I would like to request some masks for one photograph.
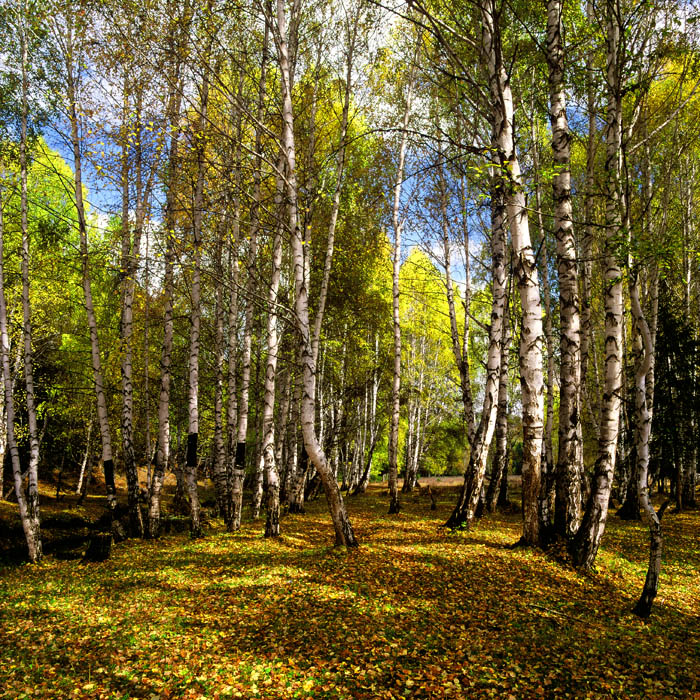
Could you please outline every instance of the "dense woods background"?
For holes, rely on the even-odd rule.
[[[61,492],[104,497],[108,514],[90,548],[128,537],[158,538],[162,531],[164,481],[173,473],[176,487],[166,511],[187,515],[192,538],[203,534],[203,508],[235,533],[243,518],[265,516],[265,536],[280,536],[280,512],[302,513],[308,500],[326,498],[336,544],[354,548],[359,543],[345,502],[385,477],[392,515],[425,475],[465,475],[445,525],[467,530],[485,513],[507,503],[508,474],[521,475],[522,546],[554,546],[578,570],[593,569],[611,508],[649,525],[649,568],[636,613],[648,617],[659,584],[663,511],[696,508],[700,309],[698,239],[700,71],[696,5],[672,1],[416,2],[388,7],[376,2],[236,2],[186,0],[39,2],[10,0],[2,5],[0,76],[0,324],[4,397],[0,438],[3,496],[16,502],[31,562],[42,559],[40,482]]]

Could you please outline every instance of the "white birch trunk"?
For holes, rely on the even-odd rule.
[[[29,269],[30,253],[28,218],[27,165],[27,140],[28,94],[26,17],[23,16],[21,34],[22,68],[22,107],[20,147],[21,211],[22,251],[21,258],[22,294],[22,315],[23,323],[22,334],[29,448],[28,480],[26,498],[27,514],[31,528],[34,533],[35,549],[38,559],[42,556],[40,529],[40,513],[38,483],[38,475],[40,440],[37,427],[36,402],[34,384]]]
[[[388,483],[390,499],[389,514],[399,513],[400,508],[398,489],[398,448],[400,413],[401,367],[401,335],[399,286],[401,261],[401,239],[403,223],[400,218],[400,202],[408,137],[407,129],[410,115],[413,93],[413,74],[411,73],[407,89],[405,109],[403,119],[398,163],[394,185],[394,195],[392,211],[392,221],[394,233],[394,242],[392,266],[392,309],[393,331],[393,373],[391,397],[391,415],[388,448]]]
[[[128,89],[125,84],[124,93],[124,116],[122,126],[122,223],[122,256],[121,260],[122,292],[122,301],[120,325],[121,347],[122,412],[121,421],[124,462],[127,482],[129,517],[129,531],[132,536],[143,537],[144,527],[139,501],[139,482],[135,456],[133,429],[133,302],[135,290],[135,279],[138,267],[143,215],[141,209],[142,186],[141,184],[140,143],[136,144],[136,191],[137,209],[132,248],[129,208],[129,170],[127,136],[131,126],[128,122],[129,107],[128,102]],[[140,104],[137,108],[137,124],[135,129],[140,139],[139,114]]]
[[[249,401],[254,311],[254,300],[256,287],[255,278],[255,266],[257,259],[257,247],[260,222],[259,217],[261,198],[262,160],[262,145],[264,109],[266,90],[266,77],[269,35],[269,28],[266,21],[263,42],[255,135],[255,162],[253,176],[253,190],[250,214],[249,243],[247,269],[245,322],[241,360],[241,374],[240,397],[238,405],[238,416],[237,441],[233,477],[232,500],[232,530],[239,530],[242,512],[243,482],[245,474],[247,437],[249,416]]]
[[[543,432],[542,312],[538,276],[530,238],[528,216],[518,158],[515,150],[512,93],[502,60],[500,25],[494,0],[488,0],[482,7],[482,28],[483,50],[488,64],[489,80],[495,123],[495,144],[498,150],[499,166],[506,180],[504,184],[506,206],[516,264],[515,268],[522,309],[522,331],[520,343],[520,368],[523,434],[523,544],[536,545],[539,540],[539,506],[541,447]]]
[[[605,169],[607,177],[605,262],[605,372],[604,391],[601,407],[599,439],[599,452],[595,467],[594,482],[583,519],[572,545],[572,555],[577,566],[588,571],[593,567],[605,527],[614,472],[618,438],[622,381],[622,318],[623,310],[622,287],[622,273],[617,259],[621,222],[621,186],[620,182],[621,164],[621,130],[622,110],[619,71],[620,28],[613,0],[607,0],[607,83],[608,97],[606,139],[606,160]]]
[[[90,340],[94,390],[96,395],[97,415],[102,445],[102,460],[109,508],[113,511],[117,505],[111,437],[105,392],[98,335],[97,322],[93,303],[89,264],[88,237],[87,224],[83,196],[81,144],[80,140],[77,95],[77,85],[74,73],[76,48],[73,41],[73,26],[69,17],[67,23],[66,47],[64,59],[67,72],[67,90],[70,137],[74,160],[74,192],[80,242],[80,250],[82,282]]]
[[[170,425],[169,412],[172,369],[174,273],[175,253],[174,242],[175,238],[177,170],[179,163],[179,141],[180,135],[178,127],[181,108],[182,82],[180,76],[180,65],[176,37],[172,37],[170,49],[173,55],[170,68],[169,83],[170,89],[166,107],[167,123],[171,132],[167,168],[166,198],[164,216],[164,226],[165,244],[163,289],[164,297],[163,324],[163,335],[160,364],[160,386],[158,404],[158,432],[153,471],[149,495],[149,512],[148,537],[158,537],[160,529],[160,507],[162,486],[170,460]]]
[[[13,392],[13,383],[10,362],[10,349],[7,316],[7,308],[4,287],[4,226],[2,200],[2,191],[0,188],[0,346],[4,394],[4,410],[6,421],[7,450],[10,454],[15,489],[20,517],[28,548],[28,554],[31,562],[36,563],[42,559],[42,544],[38,518],[33,517],[29,510],[25,493],[15,430],[15,423],[16,419]]]
[[[496,419],[500,379],[506,282],[505,254],[506,216],[504,202],[503,181],[493,174],[491,184],[491,257],[492,285],[491,324],[489,330],[489,345],[487,353],[486,374],[482,412],[471,446],[469,459],[459,499],[445,526],[453,529],[462,526],[470,527],[476,516],[484,478],[489,448],[493,435]]]
[[[301,367],[303,375],[303,390],[301,408],[302,431],[307,452],[321,478],[334,525],[336,545],[357,546],[357,542],[344,505],[338,486],[329,469],[325,455],[315,436],[315,367],[311,344],[308,303],[308,291],[304,268],[304,255],[298,219],[295,150],[290,73],[284,0],[277,0],[277,39],[282,88],[283,144],[286,159],[288,210],[296,294],[295,305],[298,329],[301,336]]]
[[[582,460],[580,410],[581,358],[581,342],[576,247],[572,217],[570,155],[571,136],[568,125],[564,84],[564,55],[562,18],[563,0],[548,0],[547,13],[547,49],[549,68],[550,98],[550,116],[553,158],[556,170],[552,182],[554,205],[554,225],[557,249],[557,263],[560,298],[560,368],[559,442],[556,472],[556,494],[554,524],[555,531],[567,537],[574,536],[580,523]]]

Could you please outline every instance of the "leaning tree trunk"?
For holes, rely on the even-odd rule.
[[[572,217],[570,161],[570,146],[571,140],[566,111],[566,95],[564,87],[564,58],[562,14],[564,0],[548,0],[547,13],[547,54],[549,66],[550,101],[550,120],[552,132],[552,147],[555,172],[552,181],[560,306],[560,367],[559,444],[556,471],[556,494],[554,520],[554,530],[564,537],[572,537],[578,529],[580,519],[582,463],[580,411],[581,351],[580,322],[576,246]]]
[[[26,498],[27,516],[35,536],[35,552],[38,556],[37,561],[42,555],[40,532],[40,513],[38,483],[38,475],[40,440],[38,436],[35,392],[34,383],[29,271],[29,241],[27,175],[27,134],[28,100],[26,17],[23,17],[21,35],[22,57],[22,107],[20,147],[21,209],[22,250],[21,258],[23,338],[23,351],[29,445],[29,461],[27,472],[28,481]]]
[[[463,525],[469,527],[474,522],[481,494],[489,449],[493,435],[496,419],[501,367],[502,330],[504,314],[506,278],[505,257],[505,233],[506,215],[503,196],[503,180],[494,173],[491,184],[491,223],[492,291],[491,324],[489,330],[489,345],[487,357],[486,379],[481,417],[472,442],[469,460],[460,497],[445,526],[453,529]]]
[[[654,352],[652,335],[641,307],[638,282],[635,271],[630,270],[630,303],[636,334],[641,337],[643,345],[643,354],[638,359],[635,371],[636,450],[638,469],[638,480],[637,487],[643,514],[649,528],[650,542],[649,564],[642,593],[634,609],[634,613],[644,618],[650,615],[652,605],[657,593],[661,566],[662,542],[661,521],[649,497],[648,484],[649,450],[652,416],[653,396],[648,397],[646,382],[653,365]]]
[[[67,95],[69,106],[70,136],[74,159],[74,192],[80,241],[79,245],[81,263],[82,283],[90,340],[94,390],[96,395],[97,415],[102,444],[102,458],[109,509],[113,512],[117,505],[111,437],[100,354],[97,323],[92,296],[89,261],[87,222],[83,198],[81,141],[80,143],[78,108],[76,97],[76,83],[74,75],[74,63],[72,35],[72,25],[69,24],[65,59],[67,72]]]
[[[510,335],[509,310],[509,299],[506,297],[503,319],[503,338],[501,352],[501,359],[495,431],[495,451],[492,464],[492,471],[485,502],[487,512],[494,512],[498,504],[501,483],[503,479],[507,479],[508,412],[508,387],[509,353],[511,340]]]
[[[577,567],[587,571],[593,567],[605,527],[613,479],[619,428],[620,400],[622,385],[622,275],[617,258],[621,227],[620,196],[622,103],[618,65],[618,55],[620,40],[620,28],[613,0],[607,0],[607,61],[608,107],[606,134],[606,160],[607,190],[605,258],[605,386],[602,400],[599,437],[599,452],[595,467],[594,482],[583,519],[571,548],[572,556]]]
[[[441,151],[441,145],[439,141],[439,155],[438,168],[442,239],[444,259],[446,295],[448,306],[453,355],[459,372],[464,420],[467,428],[467,437],[470,444],[474,441],[475,423],[468,350],[469,323],[468,325],[470,292],[469,288],[469,242],[468,231],[465,231],[465,257],[467,269],[464,306],[465,316],[464,335],[461,343],[459,335],[455,302],[455,296],[451,272],[451,245],[447,202],[448,196],[444,168],[444,158]]]
[[[296,294],[295,305],[297,326],[301,339],[301,364],[303,387],[301,410],[302,431],[306,448],[310,458],[320,475],[333,521],[336,545],[354,546],[358,544],[348,517],[342,497],[327,463],[325,455],[316,437],[315,430],[315,388],[316,370],[311,344],[307,284],[304,271],[304,252],[298,218],[294,131],[289,58],[284,0],[277,0],[277,40],[282,88],[283,144],[287,173],[287,201]]]
[[[15,489],[20,517],[28,548],[29,561],[36,563],[42,559],[42,544],[38,517],[32,517],[27,505],[27,499],[25,494],[15,430],[16,419],[13,392],[13,383],[10,362],[10,351],[4,281],[4,228],[2,198],[2,191],[0,188],[0,346],[4,395],[4,411],[6,422],[5,427],[7,446],[11,459]],[[2,467],[4,472],[4,463]]]
[[[529,546],[539,543],[539,505],[541,448],[543,432],[542,312],[537,267],[530,240],[528,213],[514,138],[513,101],[510,83],[502,62],[501,37],[495,0],[488,0],[481,6],[483,50],[488,66],[496,145],[500,171],[504,178],[505,200],[516,264],[515,268],[522,310],[522,329],[519,352],[523,435],[523,460],[522,477],[523,499],[523,533],[521,541]]]

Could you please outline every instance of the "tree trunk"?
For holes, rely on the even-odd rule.
[[[504,179],[504,195],[516,263],[515,268],[522,309],[522,330],[520,344],[520,371],[523,433],[523,528],[522,543],[535,546],[539,541],[539,502],[541,449],[543,430],[542,313],[537,269],[529,233],[528,216],[518,158],[515,150],[512,91],[502,60],[501,34],[495,0],[487,0],[482,6],[482,26],[483,49],[488,65],[498,160]],[[498,344],[500,350],[500,323]]]
[[[224,329],[225,319],[225,314],[223,294],[223,280],[224,274],[223,257],[223,245],[226,231],[227,213],[226,211],[220,224],[215,253],[215,262],[217,279],[222,281],[216,285],[215,296],[215,370],[214,423],[214,442],[212,472],[212,479],[214,483],[218,513],[223,518],[227,528],[230,513],[224,437],[223,414],[223,402],[225,347]]]
[[[275,228],[272,256],[272,266],[268,296],[269,306],[267,324],[267,358],[264,388],[263,427],[263,454],[265,474],[267,483],[267,513],[265,531],[265,537],[278,537],[280,533],[279,515],[280,511],[280,484],[275,449],[275,424],[274,419],[275,385],[279,348],[278,317],[277,308],[282,258],[282,223]],[[283,180],[284,166],[284,159],[281,153],[278,165],[279,174],[276,179],[276,208],[281,217],[283,209],[284,184]]]
[[[390,500],[389,514],[399,513],[400,507],[398,485],[398,449],[400,410],[401,368],[401,336],[399,286],[401,262],[401,239],[403,223],[400,218],[400,203],[408,136],[407,130],[411,108],[413,88],[413,76],[411,73],[407,90],[399,153],[399,160],[395,178],[392,217],[394,233],[394,243],[392,269],[392,292],[393,302],[392,309],[393,331],[393,375],[391,395],[391,417],[388,450],[388,475]]]
[[[144,527],[139,501],[140,488],[135,456],[133,429],[133,368],[132,364],[133,348],[133,302],[135,290],[135,277],[137,273],[142,227],[141,199],[142,195],[140,155],[140,142],[136,146],[136,193],[137,209],[132,248],[130,215],[129,180],[130,176],[128,134],[132,127],[129,121],[128,86],[124,86],[124,113],[122,127],[122,223],[122,253],[121,257],[122,299],[120,327],[121,353],[122,406],[121,425],[124,461],[127,483],[129,518],[129,535],[143,537]],[[136,109],[137,124],[133,128],[140,134],[139,117],[140,104]]]
[[[15,430],[16,419],[13,392],[13,383],[10,362],[10,352],[4,279],[4,227],[2,197],[2,190],[0,187],[0,347],[2,366],[6,428],[7,449],[10,454],[14,480],[15,492],[17,499],[20,517],[28,548],[28,554],[31,562],[36,563],[42,559],[42,547],[38,509],[32,514],[29,509],[23,485],[23,481]],[[4,172],[0,176],[4,178]]]
[[[260,224],[259,220],[261,197],[263,124],[266,90],[266,77],[268,53],[269,27],[266,21],[263,41],[255,134],[255,162],[253,174],[253,191],[250,212],[249,242],[247,270],[245,323],[241,359],[241,388],[238,406],[238,420],[237,441],[233,480],[232,507],[233,511],[232,524],[233,530],[240,529],[242,509],[243,483],[245,475],[247,438],[249,415],[249,402],[253,323],[254,319],[255,277],[255,266],[257,259],[258,236]]]
[[[481,417],[472,443],[469,460],[460,497],[450,517],[445,525],[453,529],[462,526],[470,527],[475,519],[485,473],[488,453],[495,425],[501,369],[506,276],[505,259],[505,213],[503,183],[499,175],[493,174],[491,182],[491,224],[492,290],[491,324],[489,330],[489,344],[486,369],[486,379]]]
[[[160,364],[160,386],[158,402],[158,432],[149,497],[149,510],[148,537],[157,538],[160,533],[161,499],[162,486],[170,460],[170,422],[169,413],[172,370],[174,274],[175,252],[174,244],[176,219],[176,190],[179,161],[179,140],[180,136],[178,127],[181,107],[182,83],[180,76],[180,61],[177,36],[173,34],[170,39],[171,62],[169,68],[169,93],[166,107],[167,123],[171,132],[168,157],[166,181],[166,198],[164,212],[164,224],[165,244],[163,286],[163,335]]]
[[[589,571],[593,566],[605,527],[614,472],[619,425],[620,397],[622,386],[622,275],[617,259],[621,220],[620,210],[621,128],[622,109],[618,65],[620,29],[613,0],[607,0],[607,59],[608,111],[606,133],[606,164],[607,184],[605,266],[605,387],[602,402],[599,439],[599,454],[596,462],[593,486],[583,519],[572,545],[572,556],[577,567]]]
[[[301,364],[303,387],[301,409],[302,431],[306,448],[310,458],[320,475],[334,524],[336,545],[358,546],[337,484],[330,471],[323,451],[317,440],[315,432],[315,389],[316,371],[310,335],[307,283],[304,268],[304,253],[298,219],[294,131],[293,126],[293,112],[284,0],[277,0],[277,41],[282,87],[283,144],[287,171],[287,199],[296,295],[295,304],[297,326],[301,337]]]
[[[510,334],[509,311],[509,299],[506,297],[503,321],[500,372],[498,391],[498,399],[495,430],[495,452],[493,457],[491,478],[486,496],[485,503],[487,512],[494,512],[498,504],[501,483],[507,476],[508,417],[508,386],[509,354],[511,339]]]
[[[111,437],[103,377],[96,316],[94,310],[89,265],[89,260],[87,223],[83,199],[82,160],[77,99],[76,94],[76,81],[74,75],[74,52],[72,19],[67,17],[66,52],[64,58],[67,71],[67,92],[70,127],[70,138],[74,160],[74,192],[80,240],[80,252],[83,292],[90,339],[94,391],[96,396],[97,415],[102,444],[102,457],[108,505],[112,513],[117,505]]]
[[[547,55],[549,66],[550,104],[550,120],[552,132],[552,147],[555,172],[552,182],[558,277],[560,300],[560,366],[559,443],[556,470],[556,495],[554,519],[555,532],[566,537],[572,537],[578,529],[580,519],[582,462],[580,411],[581,350],[578,280],[576,261],[576,244],[573,230],[570,176],[570,135],[566,110],[566,95],[564,87],[564,49],[562,35],[563,0],[547,0]]]
[[[549,278],[549,264],[548,245],[543,219],[541,189],[539,179],[539,144],[537,138],[533,105],[533,112],[531,120],[531,130],[534,178],[538,228],[541,241],[540,245],[541,261],[542,291],[545,313],[544,333],[547,358],[546,393],[546,406],[544,432],[542,444],[541,463],[541,479],[539,499],[540,538],[545,542],[552,534],[552,514],[554,482],[554,467],[552,434],[553,430],[554,398],[554,349],[550,283]]]
[[[21,258],[22,294],[22,312],[23,326],[22,333],[29,447],[29,462],[27,470],[28,480],[26,498],[27,516],[34,534],[36,561],[42,557],[40,531],[40,512],[38,482],[38,473],[40,442],[37,427],[36,401],[34,383],[29,271],[30,251],[28,219],[27,164],[27,140],[28,94],[26,17],[23,15],[21,34],[22,68],[22,103],[21,134],[19,154],[20,158],[22,251]],[[45,419],[45,426],[48,419],[48,414]]]
[[[637,486],[643,514],[649,528],[650,540],[650,551],[648,568],[642,593],[633,612],[644,619],[650,615],[652,605],[657,593],[661,566],[662,536],[660,518],[650,500],[648,486],[649,447],[652,417],[653,396],[648,397],[646,383],[648,375],[653,365],[654,352],[652,335],[641,307],[638,282],[636,272],[630,269],[630,304],[636,332],[641,338],[643,345],[643,352],[637,359],[635,375],[636,445],[638,469],[638,481]]]

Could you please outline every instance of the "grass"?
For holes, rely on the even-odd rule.
[[[698,617],[700,590],[699,513],[665,514],[666,545],[660,591],[651,619],[643,622],[629,613],[641,589],[646,568],[647,538],[644,526],[610,517],[597,572],[585,578],[536,550],[507,548],[520,536],[519,514],[498,514],[484,518],[472,531],[450,534],[439,527],[454,501],[454,492],[442,488],[438,512],[430,512],[428,497],[407,497],[399,516],[386,516],[387,500],[377,485],[365,495],[347,500],[361,547],[352,553],[330,547],[332,531],[322,500],[309,505],[307,515],[284,517],[279,541],[263,539],[264,522],[245,522],[240,533],[229,534],[215,521],[202,541],[174,535],[158,542],[132,541],[116,545],[109,561],[85,566],[48,557],[41,566],[9,566],[0,571],[0,698],[448,698],[700,698],[700,629]]]

